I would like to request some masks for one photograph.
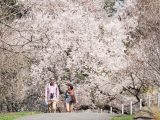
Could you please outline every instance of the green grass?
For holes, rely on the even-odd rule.
[[[3,113],[5,114],[1,113],[0,116],[0,120],[15,120],[17,118],[25,116],[30,115],[38,114],[38,112],[18,112],[14,113]]]
[[[119,116],[115,116],[110,120],[133,120],[133,116],[131,115],[123,115]]]

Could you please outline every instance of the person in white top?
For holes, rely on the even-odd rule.
[[[50,80],[50,84],[47,84],[45,88],[45,101],[48,106],[48,112],[56,112],[57,107],[57,103],[59,99],[59,89],[57,84],[56,83],[54,78],[51,78]]]

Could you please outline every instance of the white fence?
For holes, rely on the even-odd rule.
[[[145,103],[146,101],[147,103],[147,107],[149,107],[149,108],[153,105],[158,107],[159,109],[160,107],[160,93],[157,93],[157,95],[148,95],[146,100],[145,98]],[[133,103],[131,100],[129,104],[128,102],[130,109],[129,108],[130,112],[131,116],[133,113]],[[137,109],[142,110],[142,103],[144,100],[142,99],[140,99],[139,104],[139,108]],[[124,114],[125,106],[125,104],[122,104],[121,107],[121,114]],[[110,114],[114,113],[113,112],[113,108],[111,106],[110,108]]]

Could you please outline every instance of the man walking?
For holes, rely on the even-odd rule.
[[[47,105],[48,103],[48,112],[56,112],[57,108],[57,103],[59,99],[59,89],[57,84],[56,83],[55,79],[53,78],[50,79],[50,84],[47,84],[45,88],[45,101]]]

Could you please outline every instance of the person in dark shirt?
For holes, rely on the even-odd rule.
[[[75,94],[74,93],[74,89],[72,84],[67,84],[68,89],[67,90],[65,94],[65,98],[66,110],[68,112],[72,112],[73,110],[73,106],[75,102],[76,104]]]

